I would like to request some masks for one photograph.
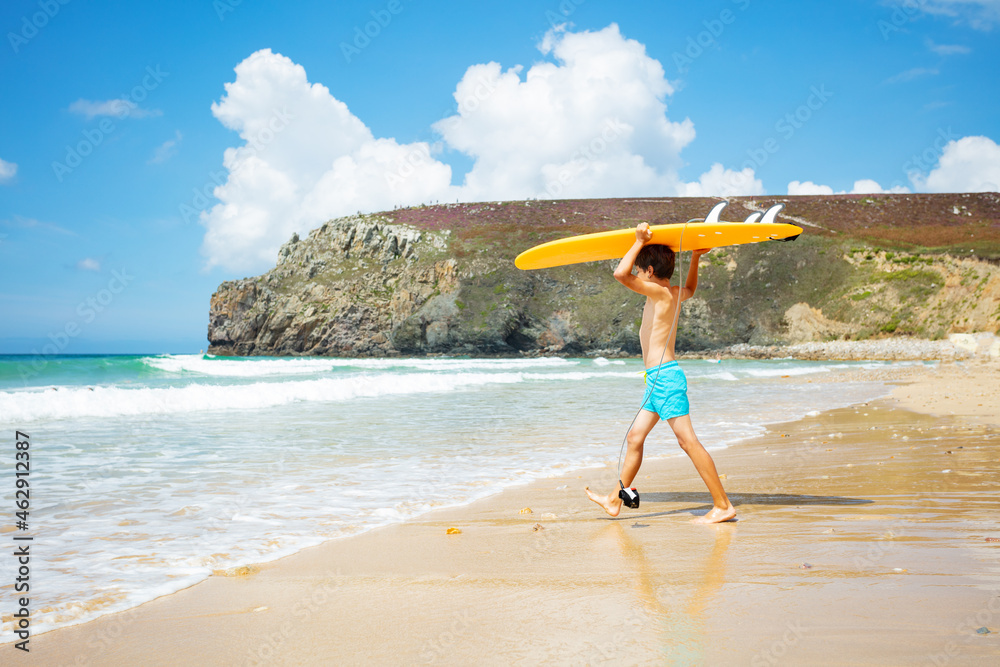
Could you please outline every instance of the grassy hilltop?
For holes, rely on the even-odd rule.
[[[567,236],[632,226],[641,221],[658,224],[704,217],[719,198],[636,198],[630,199],[495,202],[422,206],[334,221],[283,247],[278,267],[261,277],[224,283],[213,297],[209,333],[212,352],[227,354],[416,354],[433,353],[510,354],[527,353],[598,354],[637,353],[642,298],[625,290],[612,278],[613,261],[526,272],[515,269],[512,258],[529,246]],[[904,334],[933,340],[954,332],[997,331],[1000,318],[1000,196],[996,193],[941,195],[868,195],[732,198],[722,217],[734,221],[779,202],[787,205],[778,220],[800,225],[805,233],[792,243],[766,243],[717,249],[703,259],[698,294],[684,307],[677,342],[681,349],[709,349],[740,343],[768,344],[809,340],[860,339]]]

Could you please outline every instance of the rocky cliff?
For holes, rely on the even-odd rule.
[[[212,297],[208,333],[211,353],[233,355],[312,355],[369,356],[434,354],[508,355],[539,354],[637,354],[642,298],[625,290],[612,278],[613,261],[528,272],[517,271],[512,260],[520,250],[553,238],[632,225],[641,220],[656,224],[703,216],[717,199],[672,199],[502,202],[424,207],[330,221],[301,239],[296,235],[280,249],[276,267],[262,276],[223,283]],[[706,349],[739,344],[761,345],[905,335],[937,340],[950,333],[995,332],[1000,324],[1000,196],[988,193],[980,195],[896,195],[824,197],[734,198],[724,219],[741,219],[778,201],[787,204],[782,220],[798,223],[807,231],[795,243],[770,243],[719,249],[703,258],[698,295],[685,305],[678,333],[679,349]]]

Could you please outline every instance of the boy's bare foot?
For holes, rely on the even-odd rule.
[[[723,509],[714,507],[705,515],[695,518],[690,522],[698,524],[714,524],[729,521],[734,519],[736,515],[736,511],[734,506],[730,505],[728,509]]]
[[[610,516],[615,517],[619,515],[623,503],[617,494],[610,494],[606,496],[596,494],[591,491],[588,486],[585,490],[589,498],[594,502],[601,506]]]

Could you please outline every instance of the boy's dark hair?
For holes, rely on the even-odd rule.
[[[648,244],[643,246],[639,252],[635,261],[635,265],[639,270],[644,272],[647,268],[652,267],[654,276],[659,279],[663,279],[668,280],[672,278],[675,262],[675,253],[669,246],[658,244]]]

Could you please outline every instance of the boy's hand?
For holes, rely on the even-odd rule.
[[[637,225],[635,233],[637,241],[643,244],[648,243],[652,237],[652,232],[649,228],[649,224],[644,222]]]
[[[697,249],[692,251],[693,258],[696,259],[705,254],[707,254],[713,249],[709,248],[703,249]]]

